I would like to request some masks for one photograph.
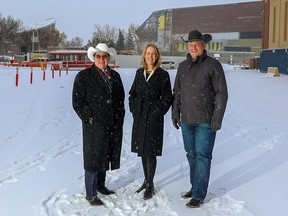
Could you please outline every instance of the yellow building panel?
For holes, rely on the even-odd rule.
[[[164,30],[165,26],[165,15],[161,15],[158,19],[158,30]]]
[[[47,53],[31,53],[31,60],[35,59],[36,58],[46,58],[47,57]]]
[[[278,48],[287,47],[288,45],[288,0],[271,0],[270,2],[270,6],[269,27],[269,48]]]
[[[281,0],[280,5],[280,24],[279,22],[280,28],[279,43],[279,47],[288,47],[288,0]]]

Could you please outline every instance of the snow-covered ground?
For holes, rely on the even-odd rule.
[[[130,145],[132,121],[127,102],[127,97],[136,69],[116,69],[120,72],[126,91],[126,108],[121,169],[107,172],[107,186],[116,191],[116,195],[107,196],[99,195],[106,205],[101,207],[91,207],[85,200],[82,158],[82,145],[81,124],[71,105],[71,94],[73,81],[77,71],[62,72],[61,77],[56,72],[54,80],[51,76],[51,71],[46,71],[46,81],[42,80],[42,71],[34,69],[33,84],[30,84],[30,68],[19,68],[19,86],[15,87],[15,76],[16,68],[0,66],[0,97],[1,101],[0,112],[0,215],[7,216],[145,216],[184,216],[188,215],[203,216],[288,216],[287,200],[288,188],[288,117],[287,111],[288,103],[288,76],[272,77],[254,70],[235,70],[232,66],[224,65],[229,91],[229,99],[222,129],[217,134],[208,195],[203,206],[198,209],[189,209],[185,207],[186,200],[180,198],[180,194],[190,188],[188,166],[182,142],[181,131],[172,127],[170,110],[165,117],[164,149],[163,156],[158,158],[157,174],[155,179],[156,195],[150,200],[144,201],[141,194],[134,193],[143,181],[143,173],[140,159],[130,152]],[[173,83],[176,71],[169,71]]]

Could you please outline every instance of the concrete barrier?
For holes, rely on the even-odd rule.
[[[268,67],[267,72],[269,73],[273,73],[274,78],[275,77],[279,77],[280,76],[279,72],[278,67]]]

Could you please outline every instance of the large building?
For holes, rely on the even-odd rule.
[[[162,51],[167,51],[173,49],[177,49],[178,52],[182,52],[186,51],[186,44],[181,39],[182,36],[185,40],[190,30],[196,29],[204,33],[209,33],[213,36],[213,40],[208,45],[208,51],[213,52],[226,52],[255,53],[255,56],[259,54],[261,48],[262,30],[262,21],[263,5],[262,1],[254,1],[252,2],[225,4],[204,6],[172,9],[157,11],[153,12],[152,14],[136,31],[139,40],[156,43]]]
[[[262,48],[260,55],[260,71],[268,71],[269,67],[278,69],[280,73],[288,74],[288,0],[263,0],[263,29]]]

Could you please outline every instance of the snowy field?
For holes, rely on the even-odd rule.
[[[62,72],[61,78],[56,72],[54,80],[51,76],[51,71],[47,71],[45,81],[42,80],[42,70],[34,69],[33,84],[30,84],[30,68],[21,68],[19,72],[19,86],[15,87],[15,67],[0,67],[0,96],[1,100],[0,113],[1,128],[0,133],[0,216],[7,216],[189,216],[287,216],[288,172],[288,113],[288,76],[272,77],[254,70],[241,70],[224,64],[229,93],[228,107],[223,122],[222,130],[218,132],[213,157],[209,192],[204,204],[200,209],[189,209],[184,206],[188,200],[181,199],[180,194],[190,189],[188,166],[182,142],[181,132],[172,127],[170,110],[165,117],[164,147],[163,156],[158,158],[158,163],[155,182],[156,194],[151,200],[144,201],[141,194],[134,194],[135,190],[142,184],[143,178],[142,166],[138,157],[130,152],[130,146],[132,119],[128,106],[128,92],[132,83],[136,69],[117,68],[121,76],[126,90],[126,111],[121,166],[119,170],[107,172],[107,186],[116,191],[116,195],[106,196],[99,194],[106,206],[92,208],[85,200],[82,158],[82,146],[81,123],[72,108],[71,101],[72,84],[77,71]],[[169,71],[173,83],[176,71]]]

